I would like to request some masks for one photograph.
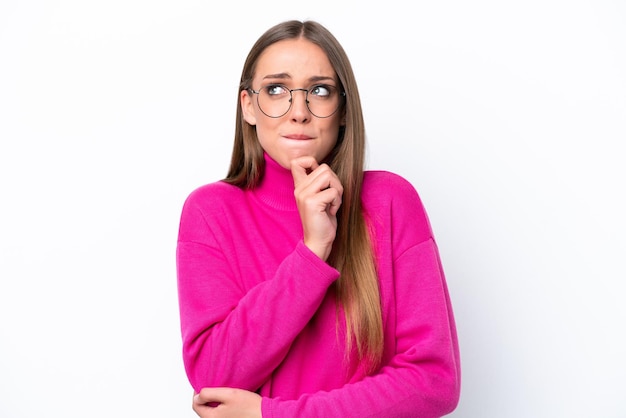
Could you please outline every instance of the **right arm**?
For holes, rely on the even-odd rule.
[[[221,249],[219,235],[212,228],[211,222],[193,195],[186,202],[182,212],[177,249],[177,272],[184,361],[188,377],[196,393],[205,387],[225,386],[255,391],[264,383],[283,360],[294,340],[314,315],[330,287],[340,274],[317,256],[301,241],[279,266],[273,277],[246,291],[240,285],[231,268],[229,257]]]
[[[323,260],[328,260],[336,235],[337,223],[337,214],[342,203],[343,187],[337,175],[325,164],[319,165],[313,157],[301,157],[294,159],[291,163],[291,170],[294,181],[295,189],[294,193],[299,213],[302,223],[305,245]]]

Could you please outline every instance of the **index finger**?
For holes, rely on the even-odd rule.
[[[235,394],[235,389],[227,387],[205,387],[198,393],[194,394],[194,402],[201,404],[212,403],[223,403],[227,401],[232,398]]]
[[[291,161],[291,170],[294,181],[296,185],[301,181],[307,177],[310,172],[316,169],[319,165],[315,158],[307,156],[308,157],[300,157],[296,158]]]

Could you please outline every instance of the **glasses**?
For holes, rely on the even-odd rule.
[[[289,89],[286,86],[278,84],[271,84],[260,88],[257,92],[251,88],[248,90],[257,95],[257,102],[260,109],[266,116],[273,118],[278,118],[283,116],[288,113],[291,108],[293,101],[293,91],[301,91],[305,92],[305,101],[308,109],[311,114],[319,118],[327,118],[335,114],[340,107],[345,96],[345,92],[339,92],[336,87],[329,85],[315,85],[308,89],[301,88]]]

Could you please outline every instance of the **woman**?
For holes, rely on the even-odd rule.
[[[182,212],[177,252],[178,279],[184,362],[194,392],[193,408],[200,417],[439,417],[452,411],[458,402],[460,383],[459,353],[452,310],[436,246],[426,214],[414,188],[405,179],[388,172],[363,171],[365,144],[364,125],[356,81],[345,51],[329,31],[314,21],[289,21],[273,26],[257,40],[244,64],[239,91],[234,148],[229,172],[225,180],[199,187],[187,198]]]

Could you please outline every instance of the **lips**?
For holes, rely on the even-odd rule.
[[[313,138],[309,136],[302,134],[290,134],[284,136],[285,138],[293,140],[309,140]]]

